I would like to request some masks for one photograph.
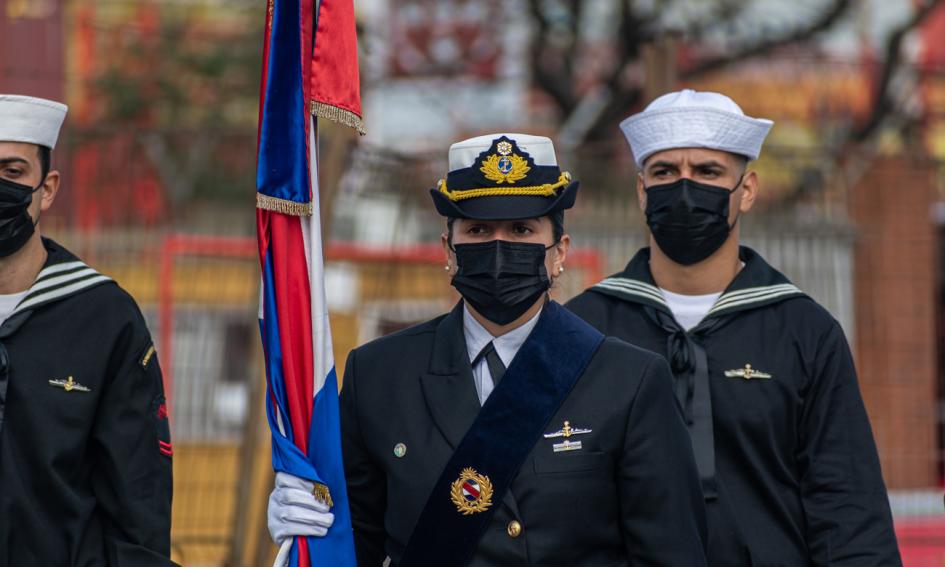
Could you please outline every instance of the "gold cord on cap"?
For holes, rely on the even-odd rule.
[[[567,172],[562,172],[557,182],[552,184],[545,184],[536,186],[514,187],[492,187],[464,190],[451,191],[447,188],[446,179],[441,179],[438,183],[438,190],[453,202],[477,197],[496,196],[537,196],[548,197],[557,195],[557,190],[571,183],[571,175]]]

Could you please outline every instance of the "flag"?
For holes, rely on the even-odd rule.
[[[313,481],[316,497],[331,505],[336,520],[324,538],[300,538],[279,552],[290,567],[356,566],[341,450],[337,377],[335,372],[325,290],[318,189],[317,116],[346,123],[363,132],[360,110],[356,37],[352,0],[268,0],[260,100],[257,160],[257,236],[262,276],[259,322],[265,357],[267,388],[266,409],[272,436],[272,459],[274,469]]]

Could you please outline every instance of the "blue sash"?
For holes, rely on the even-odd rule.
[[[553,301],[547,303],[535,327],[511,363],[500,382],[490,395],[439,477],[418,520],[398,567],[426,567],[436,565],[463,566],[470,561],[506,491],[553,416],[566,398],[604,339],[601,333]],[[471,501],[470,506],[484,509],[473,511],[462,509],[458,501]]]

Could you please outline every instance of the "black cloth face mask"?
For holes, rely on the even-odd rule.
[[[32,202],[33,193],[41,187],[42,183],[35,188],[5,179],[0,178],[0,257],[7,257],[20,250],[29,240],[34,232],[36,223],[29,214],[28,208]]]
[[[478,243],[458,244],[453,247],[457,261],[457,271],[451,283],[475,310],[489,320],[500,325],[511,323],[526,312],[549,288],[551,284],[544,263],[547,248],[541,243],[516,243],[500,240]]]
[[[700,183],[687,178],[682,178],[674,182],[645,188],[647,199],[645,213],[648,225],[661,251],[678,264],[691,265],[706,259],[719,249],[726,240],[735,224],[728,224],[730,194],[741,184],[741,177],[733,189]]]

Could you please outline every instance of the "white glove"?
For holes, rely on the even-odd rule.
[[[329,512],[329,506],[316,499],[313,494],[314,484],[310,481],[282,472],[276,472],[275,487],[270,496],[268,507],[268,528],[273,541],[280,545],[287,539],[296,536],[324,536],[334,521],[334,515]]]

